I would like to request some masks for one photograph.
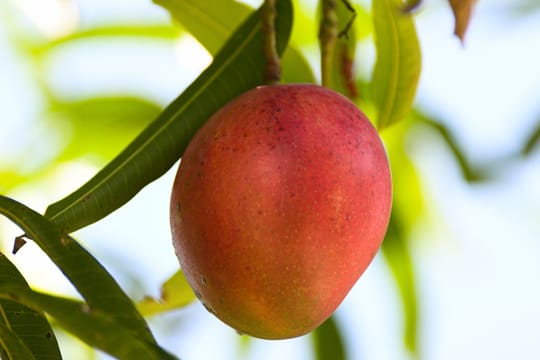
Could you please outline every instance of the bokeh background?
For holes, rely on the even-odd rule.
[[[387,256],[379,254],[338,310],[336,316],[348,359],[540,359],[540,154],[536,145],[540,130],[540,1],[480,0],[463,44],[453,35],[453,17],[446,0],[425,1],[415,17],[423,55],[422,73],[414,112],[405,123],[382,133],[390,144],[399,133],[401,156],[393,158],[395,184],[410,193],[399,195],[410,201],[410,216],[405,216],[400,267],[390,267]],[[211,55],[160,7],[148,0],[5,0],[0,3],[0,191],[42,212],[48,205],[78,188],[130,141],[211,62]],[[178,269],[169,234],[168,201],[176,166],[114,214],[74,234],[108,269],[135,300],[147,295],[158,296],[161,284]],[[316,355],[310,336],[284,341],[245,340],[213,317],[198,303],[149,319],[159,343],[183,359],[313,359]],[[78,295],[37,246],[29,242],[12,260],[34,287],[57,294]],[[292,43],[303,51],[317,75],[316,1],[295,1],[296,19]],[[358,79],[369,79],[375,56],[368,25],[357,24],[369,33],[358,45],[356,65]],[[66,359],[104,359],[108,358],[59,331],[61,346]],[[0,220],[0,250],[10,254],[13,238],[21,233],[8,221]],[[353,1],[357,8],[369,10],[369,1]],[[417,334],[411,348],[410,332]],[[255,7],[262,1],[249,1]]]

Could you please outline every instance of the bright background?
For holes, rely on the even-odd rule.
[[[423,67],[416,105],[448,127],[471,164],[487,169],[492,175],[489,181],[471,184],[463,179],[459,166],[445,143],[429,127],[417,126],[407,134],[407,148],[420,177],[427,200],[427,216],[415,228],[414,238],[410,244],[416,273],[419,308],[420,351],[424,359],[540,359],[540,217],[540,153],[536,151],[526,158],[516,155],[540,120],[540,12],[526,7],[535,1],[483,1],[479,1],[464,46],[452,35],[453,19],[446,1],[426,1],[416,20],[423,53]],[[104,159],[90,157],[48,166],[71,131],[43,119],[45,100],[40,82],[46,82],[52,91],[70,100],[98,94],[127,93],[145,97],[163,106],[177,96],[212,59],[192,37],[182,36],[173,40],[159,40],[115,38],[62,46],[37,62],[21,45],[26,41],[45,38],[51,41],[79,27],[88,28],[108,23],[129,23],[170,24],[169,15],[162,9],[146,0],[80,0],[75,3],[64,0],[13,0],[0,3],[0,169],[15,169],[21,174],[39,174],[10,189],[7,194],[39,211],[81,185],[98,169]],[[134,299],[147,294],[158,296],[160,284],[178,268],[171,244],[168,220],[168,200],[176,167],[111,216],[74,234],[105,265]],[[408,359],[401,333],[403,319],[397,290],[382,256],[377,257],[336,313],[343,330],[350,359]],[[160,344],[184,359],[239,359],[241,338],[195,303],[184,309],[154,318],[150,322]],[[73,289],[35,245],[27,244],[16,256],[11,258],[33,286],[57,293],[77,296]],[[312,359],[309,337],[283,341],[254,341],[247,355],[251,359]],[[62,347],[66,359],[93,359],[95,355],[68,336],[61,335]],[[7,221],[0,221],[0,251],[11,253],[11,240],[21,232]],[[316,65],[317,53],[306,53],[312,64]],[[310,12],[314,6],[306,0],[302,9]],[[0,177],[0,193],[8,180]],[[314,47],[308,44],[301,48],[309,51]],[[367,48],[366,57],[374,56]]]

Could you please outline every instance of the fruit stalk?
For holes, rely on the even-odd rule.
[[[321,55],[321,81],[323,86],[327,87],[331,87],[332,81],[332,71],[334,59],[334,55],[338,33],[338,18],[336,12],[336,0],[322,0],[322,15],[319,30],[319,39]]]
[[[264,39],[264,53],[266,61],[264,75],[264,81],[266,85],[279,84],[281,77],[281,68],[280,59],[276,47],[276,37],[275,26],[276,8],[275,4],[276,0],[265,0],[262,9],[262,28]]]

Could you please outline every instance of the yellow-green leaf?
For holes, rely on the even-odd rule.
[[[142,315],[147,316],[155,315],[164,312],[183,307],[195,300],[195,296],[192,290],[184,276],[183,272],[180,270],[174,274],[162,285],[160,298],[156,299],[152,297],[145,297],[144,299],[137,303],[137,308]]]
[[[421,69],[421,58],[420,47],[412,15],[402,12],[402,1],[392,0],[379,0],[372,2],[372,12],[374,24],[374,33],[377,58],[372,77],[371,88],[372,99],[377,109],[377,125],[380,130],[404,119],[412,108]]]

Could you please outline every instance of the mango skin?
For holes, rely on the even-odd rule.
[[[346,98],[333,91],[316,85],[294,84],[258,87],[243,94],[215,113],[197,133],[185,151],[173,187],[170,208],[171,226],[175,251],[187,279],[196,295],[209,311],[238,332],[265,339],[283,339],[303,335],[316,328],[333,313],[372,260],[383,240],[389,220],[391,204],[391,177],[385,150],[376,131],[362,112]]]

